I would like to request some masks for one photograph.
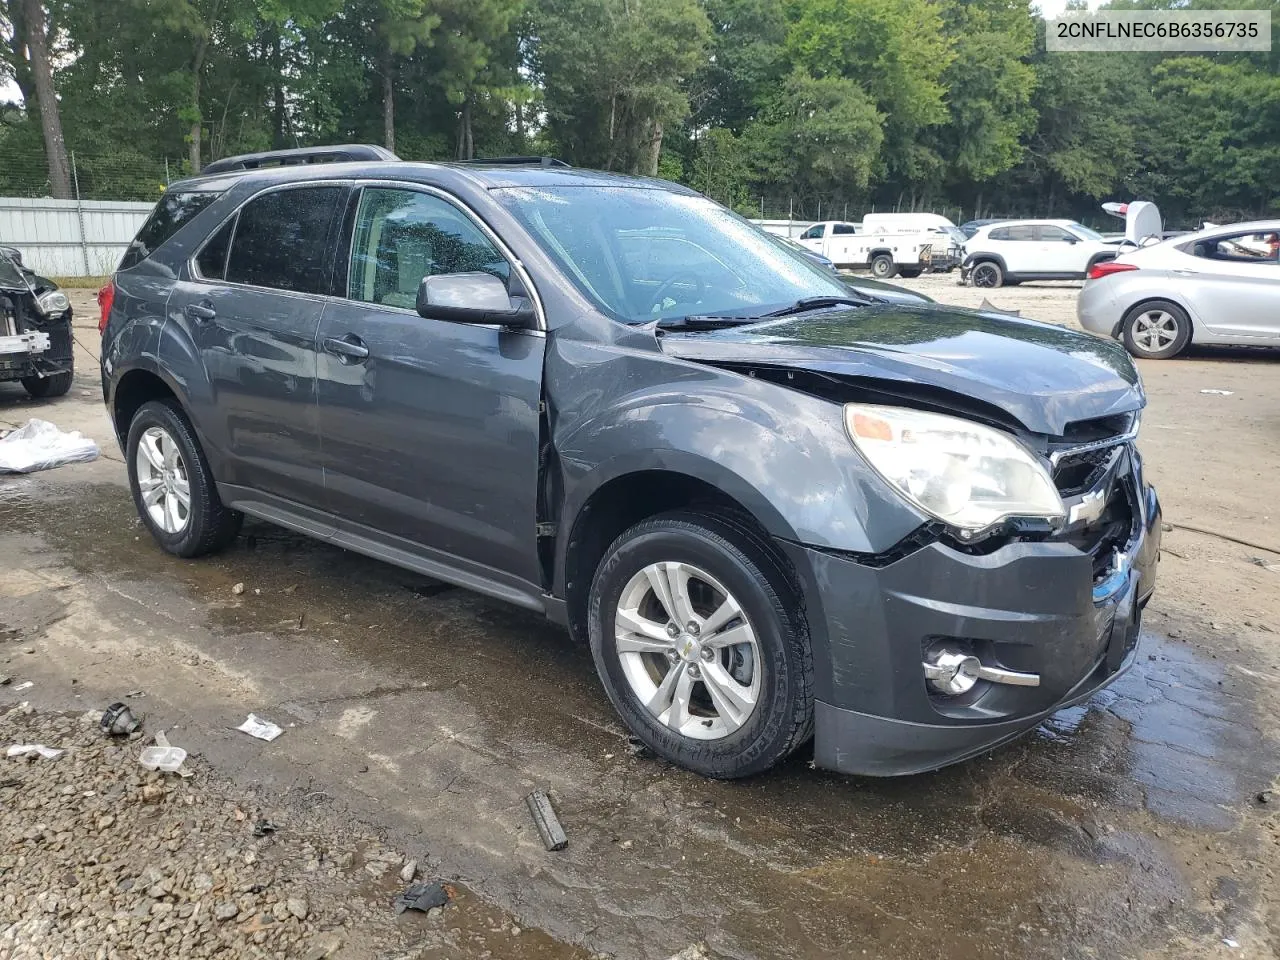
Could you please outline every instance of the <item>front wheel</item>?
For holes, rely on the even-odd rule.
[[[156,541],[167,551],[181,557],[195,557],[223,547],[237,535],[244,516],[224,506],[219,497],[210,468],[189,421],[175,402],[157,400],[144,403],[133,416],[126,443],[126,460],[131,491],[140,517]]]
[[[918,278],[923,272],[922,268],[918,267],[908,268],[905,267],[901,269],[901,274],[904,278],[911,279]]]
[[[607,694],[626,724],[644,744],[669,761],[710,778],[739,778],[763,772],[783,759],[812,734],[813,671],[807,631],[795,593],[766,539],[736,517],[690,511],[663,515],[629,528],[609,547],[593,579],[589,599],[589,633],[594,662]]]
[[[1125,346],[1133,356],[1150,359],[1168,359],[1174,357],[1184,349],[1191,337],[1191,325],[1189,317],[1183,308],[1172,302],[1158,300],[1139,305],[1128,312],[1122,322],[1122,335]]]
[[[971,281],[974,287],[983,288],[997,288],[1003,285],[1004,279],[1003,272],[998,264],[993,261],[981,261],[972,267],[970,275]]]
[[[37,399],[50,399],[65,395],[72,385],[74,378],[74,359],[72,359],[67,370],[47,376],[35,376],[25,377],[21,379],[22,386],[31,397]]]

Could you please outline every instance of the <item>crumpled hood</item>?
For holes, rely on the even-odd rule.
[[[999,407],[1034,432],[1059,435],[1068,423],[1135,410],[1145,405],[1145,396],[1131,359],[1119,344],[1065,328],[1003,314],[948,307],[885,304],[783,318],[742,327],[700,332],[665,330],[660,340],[664,353],[692,361],[722,364],[748,364],[817,371],[844,377],[922,385],[942,389]]]

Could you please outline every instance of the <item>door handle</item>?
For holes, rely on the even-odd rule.
[[[338,357],[345,364],[360,363],[368,359],[370,352],[368,348],[360,338],[352,333],[340,338],[326,338],[323,342],[323,348],[328,352]]]
[[[1183,276],[1194,276],[1198,274],[1198,271],[1195,271],[1187,269],[1176,269],[1173,271],[1176,275]]]
[[[204,301],[200,303],[191,303],[186,305],[184,311],[185,315],[190,319],[198,323],[207,323],[216,318],[217,314],[216,310],[209,301]]]

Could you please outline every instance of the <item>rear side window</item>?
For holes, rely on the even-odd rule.
[[[808,229],[800,235],[800,239],[821,239],[823,236],[825,224],[816,224]]]
[[[1006,241],[1010,239],[1010,230],[1007,228],[996,228],[991,230],[988,235],[988,239],[995,241]]]
[[[834,224],[833,231],[833,235],[853,235],[857,233],[856,227],[852,224],[842,223]]]
[[[219,196],[218,192],[201,191],[197,192],[178,192],[164,195],[127,249],[119,266],[119,270],[127,270],[151,256],[159,247]]]
[[[346,189],[336,186],[318,186],[274,191],[251,200],[242,209],[232,236],[225,277],[226,281],[306,293],[327,293],[329,259],[326,254],[331,227]]]

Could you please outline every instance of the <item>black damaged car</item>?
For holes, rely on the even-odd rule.
[[[991,749],[1106,685],[1134,661],[1142,611],[1154,588],[1161,512],[1135,444],[1146,396],[1133,363],[1119,345],[1064,328],[992,312],[879,301],[860,293],[708,199],[672,183],[547,165],[402,163],[371,148],[341,148],[357,162],[309,163],[306,151],[220,162],[216,171],[172,185],[103,296],[102,383],[141,519],[164,550],[189,558],[229,543],[246,513],[551,617],[589,645],[602,686],[628,728],[662,757],[712,778],[763,772],[812,738],[819,767],[878,776],[928,770]]]
[[[30,395],[37,398],[52,398],[66,394],[73,380],[72,311],[69,299],[53,282],[36,274],[24,265],[19,251],[12,247],[0,246],[0,380],[19,381]]]

